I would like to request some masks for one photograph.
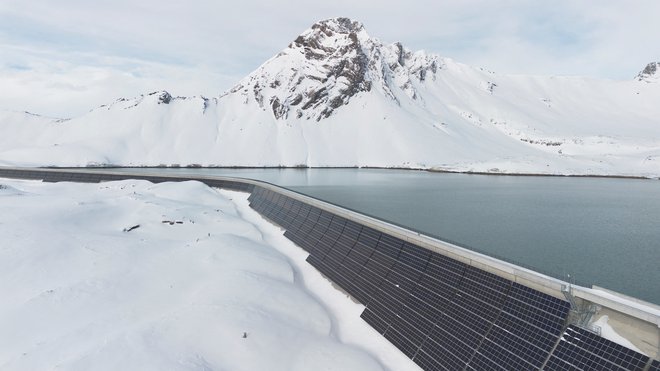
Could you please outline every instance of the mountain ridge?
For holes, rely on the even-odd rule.
[[[229,166],[370,166],[501,173],[576,174],[644,176],[660,176],[660,110],[655,103],[660,99],[660,84],[646,83],[658,75],[647,66],[633,81],[613,81],[574,77],[502,75],[421,51],[409,51],[401,43],[385,44],[369,35],[361,23],[342,17],[321,21],[299,35],[288,46],[218,97],[178,97],[161,90],[129,99],[121,98],[68,121],[0,113],[0,127],[7,135],[0,139],[0,164],[80,166],[91,165],[157,166],[165,164]]]

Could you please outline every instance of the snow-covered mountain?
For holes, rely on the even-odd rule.
[[[345,18],[334,18],[317,23],[297,37],[290,45],[219,97],[174,97],[166,92],[157,92],[131,99],[120,99],[80,117],[66,120],[45,118],[26,113],[0,112],[0,164],[33,165],[136,165],[275,166],[359,166],[421,168],[459,171],[660,176],[660,64],[651,63],[629,82],[573,77],[502,75],[421,51],[413,53],[398,43],[387,45],[368,35],[361,23]]]

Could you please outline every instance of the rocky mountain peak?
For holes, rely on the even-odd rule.
[[[397,91],[401,91],[411,99],[417,99],[418,95],[412,80],[422,83],[427,77],[427,72],[435,73],[439,67],[438,58],[420,53],[413,53],[404,48],[402,44],[384,45],[376,39],[369,37],[362,23],[346,18],[333,18],[317,22],[302,33],[285,49],[238,84],[227,94],[243,94],[246,105],[253,100],[264,110],[271,110],[276,119],[299,118],[319,121],[330,116],[339,108],[346,105],[358,94],[370,92],[375,89],[398,103]]]
[[[642,81],[650,82],[653,80],[660,80],[660,62],[650,62],[636,77],[637,80]]]
[[[315,23],[312,27],[301,34],[289,46],[290,49],[298,49],[303,51],[306,59],[317,60],[323,60],[334,55],[345,55],[357,50],[360,46],[360,42],[370,39],[361,23],[345,18],[332,18]]]
[[[158,104],[169,104],[173,98],[169,92],[162,90],[164,91],[157,91],[147,94],[150,96],[158,95]]]
[[[319,30],[327,34],[334,32],[334,33],[347,34],[356,33],[364,30],[363,24],[357,21],[342,17],[332,18],[320,21],[311,26],[311,30]]]

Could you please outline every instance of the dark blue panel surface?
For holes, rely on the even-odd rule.
[[[461,369],[474,353],[474,348],[460,341],[449,333],[436,327],[432,332],[428,340],[423,344],[421,349],[429,355],[436,358],[441,364],[447,364],[449,369]]]
[[[660,371],[660,361],[658,360],[653,360],[653,361],[649,369],[649,371]]]
[[[478,371],[501,371],[504,369],[500,365],[486,357],[480,353],[477,353],[467,365],[467,370]]]
[[[487,339],[497,346],[519,358],[519,359],[536,367],[536,369],[540,368],[548,356],[550,349],[541,349],[536,346],[505,330],[497,326],[493,326],[488,334]]]
[[[416,344],[401,333],[392,327],[390,327],[384,334],[385,338],[388,340],[406,355],[407,357],[412,358],[417,351],[418,347]]]
[[[515,299],[510,298],[503,304],[502,308],[503,312],[507,313],[516,318],[524,321],[557,336],[561,331],[563,327],[564,318],[555,317],[554,315],[550,315],[537,307],[534,307],[528,304]]]
[[[523,302],[540,310],[560,318],[565,318],[567,315],[570,308],[570,304],[563,300],[556,298],[533,289],[513,282],[509,295],[509,296]]]
[[[506,370],[534,370],[538,369],[517,357],[513,354],[503,349],[487,339],[480,345],[478,352],[486,358],[499,365]]]
[[[604,370],[643,370],[650,359],[646,356],[624,347],[583,329],[570,325],[566,330],[556,349],[553,353],[552,357],[558,359],[552,363],[561,361],[574,367],[583,369]]]
[[[455,370],[461,370],[465,367],[466,361],[461,357],[457,356],[456,349],[456,344],[448,343],[439,344],[429,338],[423,345],[413,360],[425,370],[446,370],[450,371]]]
[[[366,322],[378,332],[382,334],[386,331],[389,325],[369,308],[367,308],[361,313],[361,318]]]
[[[426,371],[446,371],[450,370],[440,364],[440,362],[435,358],[439,355],[436,353],[429,355],[420,349],[414,357],[413,360],[419,367]],[[439,358],[445,360],[448,358]]]

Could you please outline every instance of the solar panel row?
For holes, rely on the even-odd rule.
[[[545,364],[545,369],[586,369],[601,367],[629,365],[631,369],[644,364],[644,357],[632,351],[635,355],[612,346],[610,342],[598,336],[600,346],[586,343],[571,351],[566,350],[565,341],[560,342],[554,356],[549,356],[562,334],[570,307],[568,302],[551,296],[381,232],[273,192],[257,187],[251,197],[252,207],[286,229],[285,236],[309,252],[307,261],[366,307],[360,317],[425,370],[452,370],[461,369],[480,370],[539,369]],[[606,361],[602,364],[576,361],[579,351]]]
[[[310,253],[308,261],[355,298],[367,306],[361,317],[406,354],[424,366],[433,368],[432,361],[441,369],[463,368],[472,362],[516,364],[541,366],[556,341],[568,311],[568,303],[536,291],[529,292],[508,280],[386,234],[312,207],[296,229],[287,216],[297,219],[296,213],[301,207],[295,199],[290,207],[288,198],[267,190],[256,188],[251,199],[254,208],[286,229],[285,235]],[[520,308],[520,301],[527,293],[541,308],[531,306]],[[552,315],[544,322],[534,321],[534,316],[547,311]],[[550,329],[557,329],[549,333],[536,325],[546,322],[551,323]],[[485,343],[488,347],[476,357],[476,350]],[[514,297],[509,297],[509,291],[513,291]],[[496,332],[487,337],[491,329]],[[508,313],[502,312],[505,305]],[[502,321],[497,322],[503,313]]]
[[[660,371],[660,361],[658,360],[653,360],[650,366],[649,371]]]
[[[556,349],[553,353],[545,370],[566,369],[611,370],[643,370],[649,361],[649,357],[622,346],[581,328],[577,327],[573,325],[569,325],[563,334],[559,343]]]

